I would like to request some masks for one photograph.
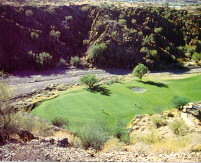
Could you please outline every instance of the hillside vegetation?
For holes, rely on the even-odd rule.
[[[190,13],[186,10],[178,10],[166,7],[122,7],[107,3],[99,6],[87,5],[55,6],[44,6],[38,7],[34,6],[22,6],[16,7],[5,5],[0,6],[0,28],[1,32],[0,45],[0,68],[6,71],[10,71],[18,69],[35,69],[39,70],[54,66],[64,65],[72,63],[71,57],[77,56],[81,58],[79,66],[83,67],[87,66],[110,67],[119,67],[131,69],[140,62],[145,64],[151,69],[163,69],[181,67],[184,61],[194,60],[199,65],[201,49],[200,34],[201,20],[200,15]]]

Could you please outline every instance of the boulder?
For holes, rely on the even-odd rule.
[[[18,133],[19,136],[21,140],[25,141],[23,142],[32,141],[30,140],[35,139],[34,135],[30,132],[26,130],[20,130]]]
[[[70,143],[69,143],[67,138],[65,138],[59,141],[58,142],[58,146],[61,147],[66,147],[70,146]]]

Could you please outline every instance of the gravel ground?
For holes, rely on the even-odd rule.
[[[98,69],[96,70],[91,70],[85,69],[87,70],[69,69],[55,69],[53,70],[49,70],[37,72],[33,71],[15,72],[5,79],[5,82],[10,85],[13,90],[14,94],[14,96],[18,96],[29,93],[37,89],[41,89],[50,84],[74,84],[78,83],[79,77],[86,74],[90,73],[97,74],[98,77],[101,78],[105,77],[114,76],[115,74]],[[121,70],[122,73],[126,73],[126,71]]]
[[[87,162],[91,161],[95,162],[99,161],[100,162],[153,162],[201,162],[201,153],[199,152],[185,153],[187,152],[181,153],[158,154],[149,154],[123,151],[119,152],[115,151],[106,153],[97,153],[93,150],[84,150],[80,148],[68,147],[67,148],[59,147],[55,144],[51,144],[46,142],[42,142],[37,140],[32,140],[31,142],[25,143],[11,143],[7,144],[0,148],[0,161],[60,161],[69,162],[67,161],[74,162]]]

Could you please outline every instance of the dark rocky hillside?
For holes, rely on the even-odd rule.
[[[70,62],[71,57],[76,56],[82,59],[83,63],[88,63],[88,66],[109,67],[133,68],[137,63],[141,62],[153,69],[163,69],[181,67],[183,61],[191,59],[193,54],[201,52],[201,33],[200,29],[201,25],[201,15],[190,15],[187,10],[178,10],[167,8],[162,8],[119,7],[103,5],[101,6],[77,5],[53,7],[47,6],[37,7],[29,6],[13,7],[15,6],[1,5],[0,10],[0,68],[6,71],[10,71],[18,69],[42,69],[53,66],[58,66],[59,61],[65,64]]]

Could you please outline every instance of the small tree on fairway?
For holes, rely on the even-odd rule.
[[[88,86],[91,90],[97,82],[98,84],[98,79],[97,79],[95,74],[88,74],[80,77],[80,82],[81,84],[85,84],[88,85]]]
[[[139,64],[134,68],[132,73],[134,77],[135,76],[140,78],[140,81],[144,75],[149,72],[149,71],[148,67],[143,64],[139,63],[141,64]]]

